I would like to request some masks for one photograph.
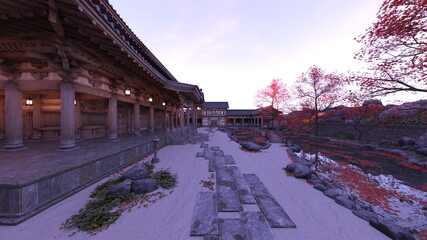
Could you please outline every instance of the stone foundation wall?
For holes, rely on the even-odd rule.
[[[423,134],[427,132],[427,125],[382,125],[378,126],[366,125],[360,125],[360,127],[364,132],[362,137],[362,141],[374,143],[378,143],[385,140],[397,143],[395,142],[403,137],[407,137],[418,138]],[[340,132],[350,133],[357,139],[358,133],[351,124],[331,123],[323,123],[319,125],[319,135],[324,136],[331,136]]]
[[[27,183],[18,185],[10,184],[4,184],[0,185],[0,225],[15,225],[25,220],[49,207],[101,179],[122,168],[150,154],[154,151],[152,141],[148,141],[113,154],[108,156],[97,159],[85,164],[61,171],[59,171],[49,176],[34,180]],[[168,144],[165,136],[160,138],[159,146],[162,147]]]

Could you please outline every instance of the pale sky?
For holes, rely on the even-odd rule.
[[[110,2],[122,18],[139,38],[180,82],[194,84],[202,88],[205,95],[205,101],[228,101],[231,109],[255,109],[254,98],[258,90],[268,85],[273,78],[280,78],[289,85],[312,65],[316,65],[329,72],[346,73],[350,70],[359,70],[363,68],[363,64],[354,59],[354,54],[361,46],[353,39],[363,33],[376,19],[376,14],[383,0],[218,0],[214,1],[210,0],[110,0]],[[422,97],[413,95],[409,97],[417,100]],[[385,104],[391,102],[386,100]]]

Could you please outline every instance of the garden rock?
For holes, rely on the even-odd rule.
[[[139,164],[132,167],[132,168],[126,171],[123,175],[123,177],[134,181],[137,180],[142,179],[150,177],[149,176],[145,167],[145,165],[141,164]]]
[[[247,143],[242,143],[241,146],[246,149],[252,151],[257,151],[261,150],[261,147],[258,145],[252,142],[245,142]]]
[[[418,138],[416,142],[416,145],[420,147],[427,147],[427,132],[425,133]]]
[[[262,149],[267,149],[271,147],[271,143],[270,142],[267,142],[264,144],[265,145],[260,148]]]
[[[134,193],[139,194],[149,193],[154,191],[159,188],[158,181],[155,179],[142,179],[134,182],[133,187],[133,189],[132,189]]]
[[[427,147],[423,148],[418,148],[416,151],[416,153],[426,155],[427,157]]]
[[[329,189],[323,192],[324,194],[325,195],[333,199],[334,199],[341,195],[341,191],[338,189]]]
[[[296,162],[293,162],[289,164],[285,167],[285,169],[287,172],[291,172],[293,173],[297,164]]]
[[[369,224],[394,240],[415,240],[414,236],[412,234],[402,227],[398,225],[388,221],[382,217],[379,216],[379,217],[375,219],[370,221]]]
[[[205,156],[204,152],[197,152],[196,157],[205,157]]]
[[[361,209],[357,209],[359,210],[354,210],[353,213],[355,215],[362,219],[363,219],[369,222],[370,221],[375,220],[377,218],[377,214],[376,214],[373,212]]]
[[[300,152],[300,148],[298,147],[292,146],[294,147],[290,147],[290,150],[293,152]]]
[[[419,161],[415,158],[410,158],[408,161],[408,163],[415,164],[417,164]]]
[[[404,137],[398,140],[398,145],[401,146],[415,146],[416,142],[417,141],[413,138],[408,137]]]
[[[315,172],[313,170],[310,180],[313,184],[317,183],[321,183],[322,182]]]
[[[110,187],[108,192],[107,195],[122,196],[127,196],[130,194],[131,190],[131,185],[132,181],[128,179],[127,179],[124,181],[111,186]]]
[[[355,203],[346,196],[339,196],[335,198],[335,203],[336,201],[339,205],[343,206],[348,209],[352,210],[354,208],[355,204]]]
[[[318,190],[323,192],[324,191],[327,189],[323,184],[319,183],[314,183],[313,187]]]
[[[297,164],[295,167],[294,171],[294,175],[296,178],[300,178],[309,179],[311,176],[311,169],[306,166],[302,164]]]

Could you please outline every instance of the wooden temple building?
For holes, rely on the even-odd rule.
[[[203,92],[195,85],[180,83],[130,29],[106,0],[0,0],[0,149],[0,169],[0,196],[0,224],[16,224],[61,199],[133,161],[152,152],[152,145],[136,146],[137,151],[111,153],[108,157],[117,156],[117,164],[110,164],[114,159],[104,165],[105,156],[98,156],[59,170],[40,173],[32,179],[24,182],[22,175],[9,173],[5,166],[12,166],[24,152],[35,150],[28,146],[35,142],[55,145],[54,153],[62,159],[61,150],[71,154],[79,154],[84,146],[78,142],[88,139],[101,138],[112,143],[126,135],[142,136],[167,130],[172,134],[177,132],[184,137],[194,132],[196,120],[196,108],[204,103]],[[70,188],[66,179],[70,176],[77,181]],[[59,184],[60,193],[55,195],[54,184]],[[87,173],[82,170],[83,166],[92,169]],[[13,177],[22,179],[16,182]]]
[[[264,127],[268,127],[275,118],[271,116],[275,116],[281,112],[270,107],[272,106],[262,108],[254,109],[229,109],[229,105],[228,102],[205,102],[202,107],[198,112],[197,116],[198,120],[198,124],[204,127],[256,127],[260,128]]]

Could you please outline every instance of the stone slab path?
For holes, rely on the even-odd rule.
[[[225,154],[218,146],[210,147],[206,143],[202,143],[200,147],[203,148],[203,152],[198,152],[196,156],[201,157],[209,161],[208,172],[215,172],[216,180],[216,193],[212,192],[200,192],[196,204],[190,236],[204,236],[204,240],[213,240],[217,239],[224,240],[275,240],[271,228],[295,228],[296,226],[273,196],[255,174],[242,174],[236,165],[233,156]],[[218,212],[238,212],[241,218],[218,218]],[[261,211],[245,211],[243,206],[249,204],[254,205],[256,203]]]
[[[218,235],[218,223],[217,204],[217,200],[215,192],[200,192],[197,197],[196,206],[193,217],[193,221],[190,236],[202,236],[210,234]]]

